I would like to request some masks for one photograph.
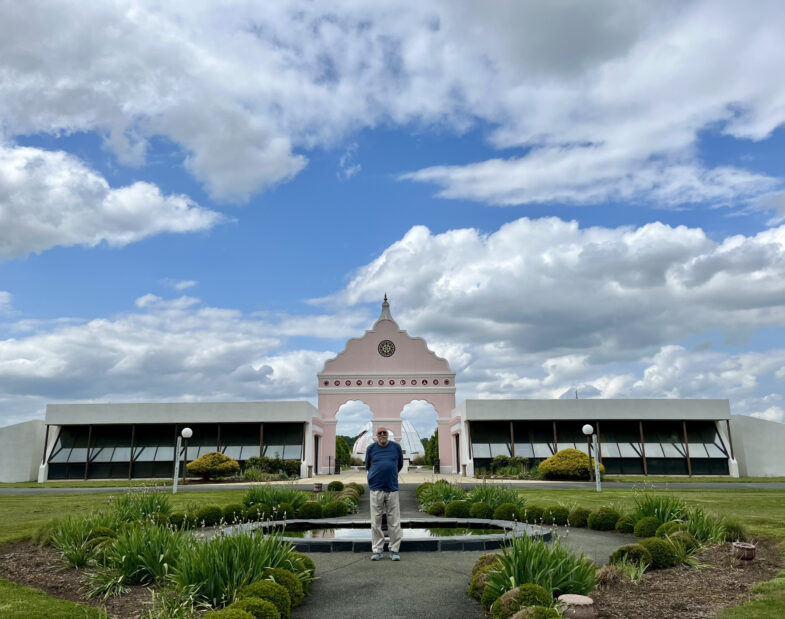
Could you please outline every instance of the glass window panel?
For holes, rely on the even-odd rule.
[[[490,448],[488,443],[472,443],[472,453],[474,458],[490,458]]]
[[[490,443],[490,451],[492,458],[500,455],[510,456],[510,451],[508,443]]]
[[[531,444],[527,442],[525,443],[521,443],[515,442],[515,455],[518,457],[523,457],[530,458],[534,456],[534,452]]]
[[[174,446],[160,446],[157,450],[154,460],[157,462],[168,461],[174,461]]]
[[[270,458],[282,458],[284,450],[284,444],[269,444],[265,443],[264,448],[264,456]]]
[[[689,454],[691,459],[696,458],[706,458],[707,454],[705,445],[699,443],[697,444],[689,444]]]
[[[717,445],[713,444],[704,444],[708,457],[713,458],[727,458],[727,454],[722,451]]]
[[[620,456],[624,458],[634,458],[642,456],[636,448],[639,443],[632,444],[628,442],[622,443],[617,443],[619,450]]]
[[[111,459],[112,462],[128,462],[130,459],[131,451],[130,447],[116,447],[112,456]]]
[[[606,443],[602,442],[601,445],[601,452],[603,458],[616,458],[621,457],[619,447],[617,443]]]
[[[242,446],[229,446],[225,448],[223,453],[227,456],[236,460],[241,459]]]
[[[97,462],[95,463],[105,462],[109,462],[111,461],[114,449],[111,447],[102,447],[104,448],[91,449],[91,462]]]
[[[149,462],[154,461],[155,457],[156,447],[144,447],[136,449],[136,454],[135,461],[144,462]]]
[[[79,447],[71,450],[71,453],[68,460],[69,463],[78,462],[86,462],[87,456],[87,448],[85,447],[83,448]]]
[[[303,425],[298,423],[292,423],[290,424],[285,424],[286,442],[287,445],[293,445],[295,444],[300,445],[302,441],[303,431]]]
[[[250,424],[239,424],[221,424],[221,446],[237,446],[252,445],[256,444],[258,447],[260,432],[260,423]]]
[[[241,460],[246,460],[252,457],[259,457],[260,453],[258,444],[254,446],[242,446]]]
[[[535,443],[531,446],[533,447],[534,457],[539,458],[547,458],[554,454],[549,443]]]
[[[666,442],[661,444],[664,455],[668,458],[674,458],[685,457],[685,455],[675,444]],[[647,449],[648,451],[648,444]]]
[[[299,460],[301,456],[301,445],[288,445],[284,447],[284,452],[283,459],[294,459]]]
[[[660,443],[650,443],[646,442],[645,445],[645,453],[647,458],[661,458],[664,456],[662,448]]]
[[[53,452],[53,453],[49,461],[51,463],[63,463],[67,462],[71,452],[71,448],[61,448]]]

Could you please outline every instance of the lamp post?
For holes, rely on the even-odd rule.
[[[184,441],[184,453],[183,476],[182,481],[185,486],[187,483],[187,476],[186,469],[188,461],[187,453],[188,445],[188,439],[192,437],[193,431],[189,427],[185,427],[181,432],[181,436],[183,437]]]
[[[589,468],[590,480],[592,472],[591,470],[592,450],[592,436],[595,432],[591,424],[585,424],[582,429],[583,433],[587,436],[589,463]],[[601,483],[598,458],[595,458],[594,463],[594,474],[597,492],[601,492]]]

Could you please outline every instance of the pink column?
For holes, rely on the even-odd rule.
[[[325,420],[323,423],[323,436],[320,451],[320,455],[319,474],[327,474],[329,465],[329,474],[334,470],[336,443],[336,421],[334,420]]]
[[[450,431],[450,424],[446,423],[443,424],[439,423],[439,451],[440,469],[442,473],[460,473],[455,468],[454,440]]]

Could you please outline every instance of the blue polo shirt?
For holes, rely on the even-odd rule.
[[[390,440],[384,447],[375,442],[368,446],[365,457],[365,467],[368,472],[368,484],[370,490],[379,490],[387,492],[398,491],[398,473],[403,467],[402,446]]]

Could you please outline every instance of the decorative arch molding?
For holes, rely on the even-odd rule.
[[[405,405],[415,400],[425,400],[436,410],[439,424],[449,421],[455,408],[455,374],[447,361],[430,350],[423,338],[413,337],[399,327],[391,315],[388,301],[385,295],[380,316],[372,328],[361,337],[349,339],[343,351],[325,363],[323,370],[317,376],[318,407],[324,429],[324,445],[318,466],[320,472],[326,469],[330,456],[334,457],[336,416],[339,408],[348,401],[359,400],[372,410],[374,426],[381,424],[390,426],[396,435],[400,435],[401,413]],[[453,453],[448,432],[443,438],[440,432],[440,453]]]

